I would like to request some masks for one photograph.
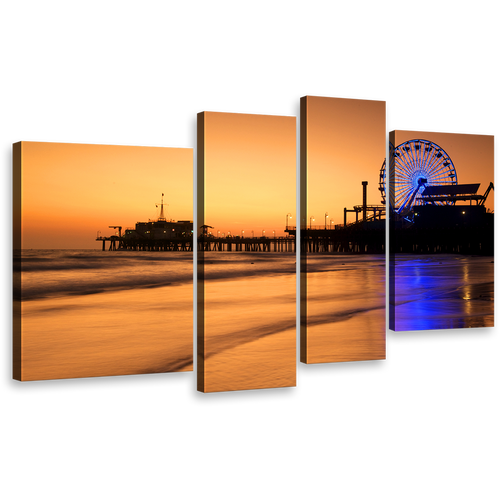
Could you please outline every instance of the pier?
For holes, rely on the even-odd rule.
[[[385,253],[385,220],[354,224],[346,226],[337,226],[333,229],[315,228],[301,229],[301,252],[320,252],[329,253],[337,252],[344,253]],[[290,236],[273,238],[265,237],[215,237],[199,235],[198,240],[198,251],[211,252],[288,252],[292,253],[296,252],[296,228],[291,226],[285,230]],[[109,237],[97,237],[96,241],[102,242],[102,251],[193,251],[193,239],[189,237],[163,239],[129,238],[114,235]]]
[[[484,204],[489,193],[494,188],[491,182],[484,195],[477,195],[479,184],[471,184],[444,186],[426,186],[418,199],[419,204],[398,212],[392,209],[390,219],[391,241],[390,253],[458,253],[492,255],[494,244],[493,237],[494,215],[486,210]],[[362,181],[363,203],[350,209],[344,207],[344,224],[327,225],[327,216],[325,212],[325,225],[307,225],[302,221],[300,244],[301,253],[334,253],[385,254],[386,205],[367,205],[367,181]],[[193,251],[193,220],[174,221],[164,218],[162,195],[160,218],[136,223],[135,228],[126,228],[122,235],[122,226],[114,225],[108,226],[118,232],[111,236],[97,236],[96,241],[102,242],[102,251]],[[215,236],[208,231],[212,226],[203,224],[197,242],[199,252],[296,252],[296,226],[288,226],[289,213],[287,215],[287,225],[283,232],[289,236],[273,237],[261,236]],[[347,224],[347,213],[355,213],[356,221]],[[457,202],[469,202],[469,205],[458,205]],[[416,190],[410,198],[414,202]],[[315,219],[311,215],[310,222]]]
[[[290,236],[277,238],[241,238],[235,237],[227,238],[201,237],[197,239],[197,250],[205,252],[295,252],[299,250],[304,253],[390,253],[439,253],[494,254],[497,240],[496,219],[493,214],[487,224],[468,226],[446,227],[427,227],[395,228],[386,232],[385,219],[376,225],[360,223],[356,225],[334,229],[302,229],[297,232],[296,228],[289,227]],[[126,238],[117,236],[101,237],[95,239],[102,242],[102,250],[113,251],[190,252],[194,250],[193,238],[152,239],[140,238]],[[297,240],[301,244],[297,250]]]
[[[492,217],[491,224],[482,227],[464,228],[452,228],[448,227],[434,228],[422,228],[414,227],[410,229],[395,229],[392,234],[390,250],[390,254],[402,253],[425,254],[434,254],[438,253],[494,256],[493,218]]]
[[[262,252],[296,252],[295,239],[293,236],[272,238],[262,237],[245,238],[237,237],[221,237],[199,236],[198,241],[198,251],[217,251]],[[128,238],[114,235],[109,237],[97,237],[95,241],[102,241],[102,251],[115,251],[119,250],[128,251],[193,251],[193,239],[188,237],[166,239]]]
[[[331,229],[318,228],[310,227],[301,229],[301,253],[358,253],[383,254],[385,251],[385,219],[372,222],[360,222],[345,226],[339,225]],[[289,228],[291,234],[295,233],[295,228]]]
[[[100,237],[96,238],[96,241],[102,241],[102,250],[105,251],[107,242],[109,242],[108,251],[124,250],[125,251],[193,251],[193,242],[192,237],[164,239],[155,239],[127,238],[116,236],[112,236],[110,237]]]
[[[263,252],[295,252],[295,237],[278,237],[274,238],[262,237],[214,237],[202,235],[198,237],[198,250],[206,252],[212,251]]]

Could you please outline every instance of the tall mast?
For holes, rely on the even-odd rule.
[[[160,213],[160,217],[159,215],[158,221],[166,221],[166,219],[164,215],[164,205],[163,201],[164,193],[162,193],[162,197],[160,206],[161,208]],[[158,203],[156,206],[158,207]]]
[[[164,193],[162,193],[161,206],[160,216],[160,220],[165,220],[164,213],[163,205],[163,201]]]

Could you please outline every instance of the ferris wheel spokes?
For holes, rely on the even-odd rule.
[[[454,165],[447,153],[438,145],[430,141],[422,139],[415,139],[403,143],[396,147],[390,144],[390,152],[394,165],[394,182],[392,187],[394,194],[393,198],[394,206],[390,208],[398,213],[409,212],[415,205],[420,205],[424,202],[419,196],[427,186],[457,184],[457,177]],[[380,188],[385,203],[385,183],[386,175],[385,171],[386,163],[384,162],[380,174]],[[444,205],[450,202],[437,202]]]

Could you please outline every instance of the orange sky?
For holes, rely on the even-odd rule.
[[[296,189],[296,118],[292,117],[205,112],[205,222],[215,228],[210,231],[240,235],[251,236],[253,229],[255,236],[260,236],[264,230],[266,236],[273,236],[273,230],[277,236],[283,236],[288,212],[292,214],[291,224],[295,225]]]
[[[111,224],[133,227],[136,222],[156,218],[159,214],[154,204],[161,201],[161,192],[165,193],[167,216],[176,220],[192,219],[192,150],[185,148],[163,148],[23,142],[23,248],[102,248],[95,240],[98,230],[103,235],[112,235]],[[287,213],[291,211],[290,225],[296,225],[295,198],[295,117],[288,117],[206,112],[206,220],[216,231],[261,235],[283,234]],[[343,206],[350,208],[362,202],[361,180],[368,180],[368,204],[380,204],[378,176],[385,154],[385,102],[308,97],[308,158],[309,216],[315,215],[314,224],[324,224],[324,212],[336,223],[343,223]],[[478,191],[483,194],[493,177],[493,136],[397,131],[396,143],[417,138],[435,141],[449,154],[455,165],[459,183],[482,183]],[[493,210],[493,197],[491,193],[485,206]],[[354,214],[349,214],[348,220],[354,220]]]
[[[165,193],[167,217],[177,220],[192,220],[193,190],[192,178],[193,166],[193,150],[185,148],[168,148],[22,142],[22,249],[77,249],[102,248],[102,243],[95,241],[99,230],[104,237],[115,233],[108,225],[120,225],[124,227],[134,227],[136,222],[156,218],[160,212],[154,206],[161,201],[161,193]]]
[[[483,195],[491,182],[494,182],[494,136],[462,134],[439,133],[408,131],[400,131],[395,131],[396,137],[396,146],[413,139],[424,139],[432,141],[441,147],[448,155],[451,159],[456,169],[457,179],[458,184],[464,184],[481,183],[477,193]],[[494,197],[492,191],[486,200],[485,207],[491,210],[494,210]]]
[[[325,212],[328,212],[327,224],[342,224],[344,219],[344,206],[351,210],[354,205],[362,205],[362,181],[368,181],[367,192],[367,204],[372,205],[381,205],[379,186],[379,173],[385,158],[386,144],[385,101],[376,101],[307,96],[307,128],[308,211],[306,220],[308,227],[311,221],[309,217],[314,216],[313,225],[325,225]],[[347,222],[355,221],[355,213],[348,213]]]

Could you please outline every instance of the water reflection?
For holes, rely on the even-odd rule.
[[[494,264],[490,257],[481,257],[446,255],[421,256],[398,254],[395,258],[395,264],[393,268],[395,275],[390,288],[391,315],[394,323],[389,326],[396,331],[483,327],[492,327],[494,314],[493,289]]]

